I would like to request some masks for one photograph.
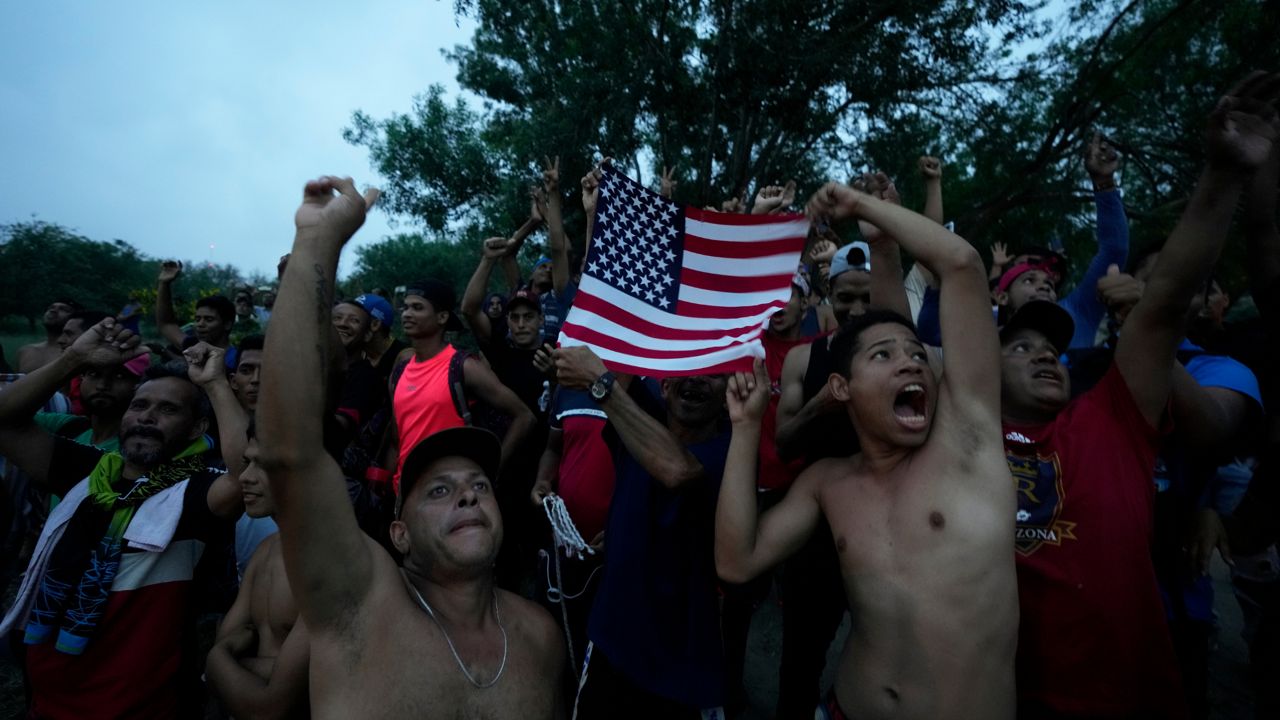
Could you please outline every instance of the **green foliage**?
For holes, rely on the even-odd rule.
[[[156,278],[160,262],[143,254],[124,241],[105,242],[88,239],[54,223],[33,220],[0,226],[0,318],[12,315],[23,317],[33,326],[51,300],[62,297],[72,298],[84,307],[111,313],[118,312],[132,296],[142,302],[145,313],[150,314],[154,306]],[[187,263],[183,274],[175,286],[175,309],[181,320],[194,317],[194,304],[200,297],[225,292],[244,282],[235,266],[204,263]]]
[[[17,314],[33,325],[53,299],[64,297],[72,298],[85,307],[115,313],[127,300],[130,290],[143,284],[148,273],[143,264],[147,258],[123,241],[106,242],[90,240],[56,224],[38,220],[0,226],[0,317]]]
[[[1011,247],[1061,243],[1079,270],[1095,250],[1092,194],[1082,164],[1083,150],[1095,130],[1103,132],[1125,155],[1121,173],[1134,247],[1139,250],[1161,242],[1175,222],[1202,166],[1201,130],[1216,98],[1251,68],[1280,68],[1280,4],[1272,0],[1068,0],[1057,17],[1039,18],[1044,2],[1019,0],[778,3],[756,0],[590,2],[574,0],[455,0],[455,11],[475,17],[478,27],[471,43],[453,50],[460,85],[483,102],[478,113],[432,89],[415,103],[413,114],[376,122],[357,112],[346,138],[367,147],[398,200],[386,207],[423,225],[434,237],[506,234],[525,217],[524,186],[537,179],[538,157],[560,154],[568,233],[578,243],[582,219],[574,181],[602,156],[611,156],[631,176],[651,181],[664,165],[680,164],[677,199],[711,205],[746,188],[795,178],[803,196],[827,178],[844,180],[866,169],[883,169],[895,177],[908,207],[924,205],[914,161],[924,152],[942,157],[947,217],[980,249],[1001,240]],[[1238,288],[1243,277],[1240,242],[1229,246],[1219,275]]]
[[[453,284],[459,299],[475,267],[477,257],[476,250],[456,243],[430,241],[418,234],[398,234],[375,244],[357,248],[356,266],[344,289],[349,296],[379,288],[390,290],[416,280],[426,278],[436,278]]]

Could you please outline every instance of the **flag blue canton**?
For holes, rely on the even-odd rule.
[[[606,168],[600,181],[592,245],[587,259],[586,274],[658,309],[673,312],[677,306],[680,261],[683,251],[684,213],[677,203],[652,192],[619,173]]]

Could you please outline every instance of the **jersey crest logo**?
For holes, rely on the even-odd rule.
[[[1064,540],[1077,540],[1073,533],[1076,523],[1060,519],[1064,500],[1060,463],[1056,452],[1047,457],[1034,453],[1029,455],[1007,452],[1007,460],[1016,486],[1018,511],[1016,515],[1015,548],[1018,554],[1028,556],[1044,545],[1060,546]]]

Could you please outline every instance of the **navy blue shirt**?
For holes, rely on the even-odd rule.
[[[589,637],[610,664],[643,690],[697,709],[723,706],[724,670],[714,555],[714,526],[716,503],[730,439],[729,432],[721,432],[714,439],[687,447],[703,466],[704,476],[674,491],[659,484],[618,441],[613,447],[617,479],[608,516],[605,571],[589,620]]]

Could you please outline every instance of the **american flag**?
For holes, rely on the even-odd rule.
[[[723,373],[750,369],[751,359],[765,356],[759,338],[769,317],[789,301],[791,284],[810,225],[803,215],[741,215],[703,211],[662,197],[606,166],[601,179],[592,242],[583,276],[559,339],[561,346],[587,345],[614,371],[660,377]]]

